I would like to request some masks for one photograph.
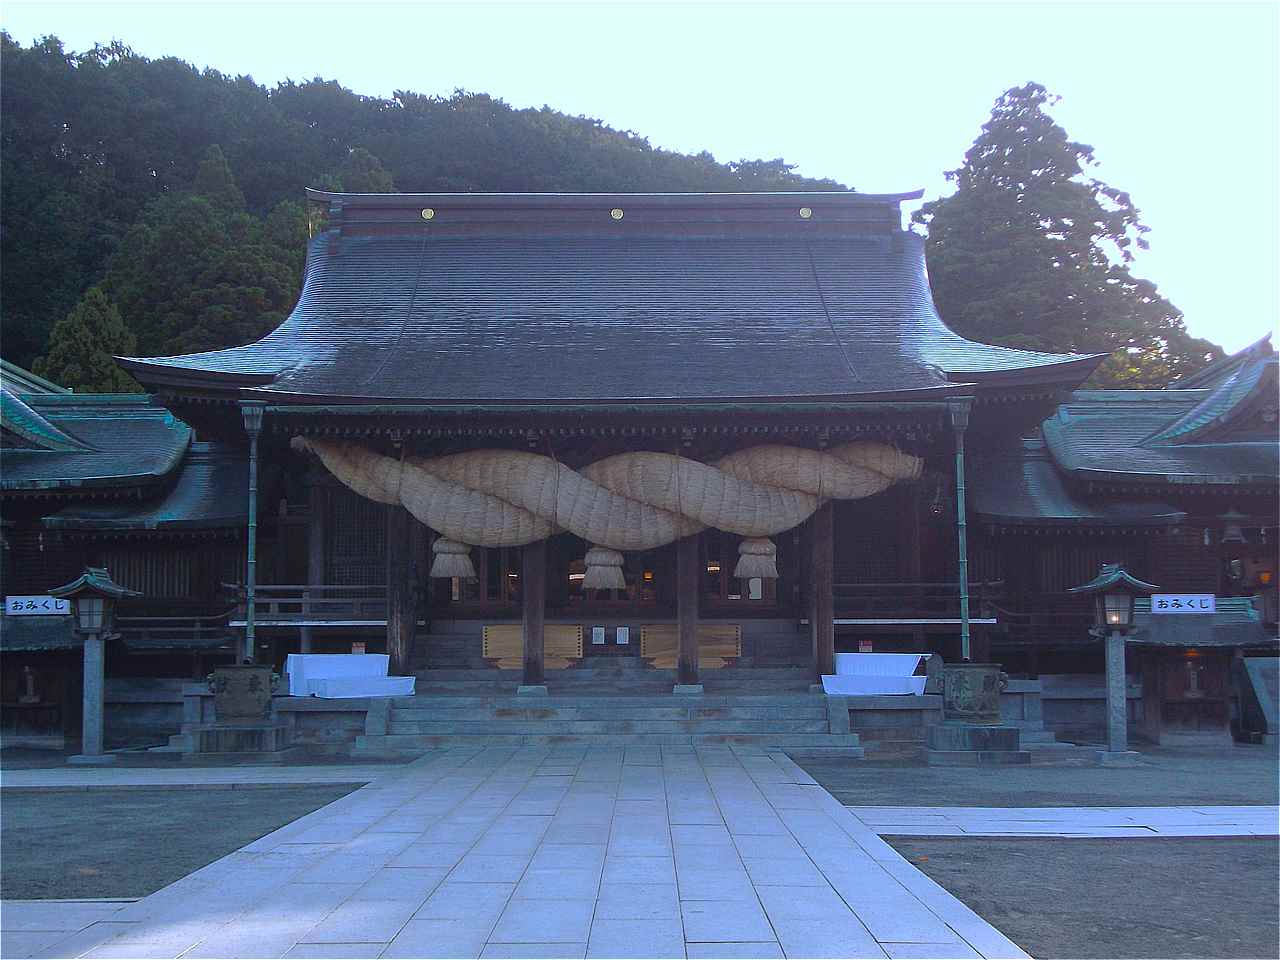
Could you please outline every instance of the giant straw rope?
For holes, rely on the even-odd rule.
[[[764,539],[800,524],[826,500],[863,498],[920,474],[921,460],[880,442],[856,441],[821,451],[782,445],[763,445],[737,451],[711,464],[661,452],[626,452],[573,470],[549,456],[523,451],[484,449],[437,457],[388,457],[358,444],[297,437],[293,446],[315,453],[331,473],[352,490],[378,503],[401,504],[416,518],[442,535],[433,548],[436,554],[431,576],[474,576],[465,545],[496,547],[525,545],[566,530],[595,545],[588,553],[586,587],[622,587],[621,556],[616,551],[653,549],[710,527],[745,536],[735,576],[776,576],[773,544]]]

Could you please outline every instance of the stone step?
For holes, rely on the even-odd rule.
[[[788,733],[774,734],[622,734],[570,735],[527,734],[447,735],[393,734],[357,737],[352,756],[367,756],[412,753],[441,748],[481,746],[552,746],[570,744],[605,746],[650,745],[738,745],[786,749],[821,749],[825,748],[862,751],[858,739],[855,735]]]
[[[560,699],[540,698],[514,698],[478,704],[452,704],[442,700],[429,704],[402,705],[400,700],[392,707],[393,718],[405,721],[432,721],[436,719],[498,718],[517,717],[545,719],[827,719],[826,705],[806,700],[795,703],[728,705],[699,703],[702,698],[691,698],[695,703],[683,704],[668,696],[658,703],[630,703],[630,698],[614,698],[604,703],[583,703],[578,699],[567,705]]]
[[[489,734],[559,735],[564,734],[716,734],[829,733],[829,724],[825,718],[820,720],[621,720],[477,720],[417,721],[407,722],[392,719],[388,725],[388,734],[450,735]]]

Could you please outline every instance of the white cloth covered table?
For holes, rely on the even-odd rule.
[[[831,695],[851,696],[868,695],[922,695],[927,678],[913,676],[920,662],[927,654],[909,653],[839,653],[835,655],[835,675],[822,676],[824,692]]]
[[[415,677],[388,677],[389,657],[384,654],[289,654],[286,663],[290,696],[313,696],[325,698],[389,697],[414,695]]]

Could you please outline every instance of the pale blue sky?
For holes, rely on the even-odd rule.
[[[1064,97],[1054,113],[1073,138],[1092,144],[1102,165],[1096,175],[1131,193],[1153,232],[1135,267],[1186,313],[1189,330],[1236,350],[1273,329],[1277,321],[1280,207],[1278,158],[1280,9],[1275,3],[991,3],[672,4],[184,3],[42,3],[5,2],[0,23],[22,43],[52,32],[77,51],[117,37],[147,56],[171,55],[264,83],[324,76],[363,94],[388,96],[397,88],[444,95],[459,87],[493,94],[516,106],[549,106],[642,133],[656,146],[690,152],[709,150],[720,160],[783,156],[807,175],[832,177],[869,193],[925,188],[927,198],[946,191],[942,172],[959,164],[999,92],[1032,79]]]

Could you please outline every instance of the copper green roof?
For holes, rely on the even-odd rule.
[[[1277,358],[1266,339],[1178,386],[1162,390],[1077,390],[1041,427],[1054,464],[1077,480],[1094,484],[1133,484],[1185,489],[1193,486],[1210,489],[1246,486],[1270,490],[1276,488],[1280,474],[1280,429],[1276,418]]]
[[[0,446],[16,449],[33,449],[62,452],[91,449],[89,445],[60,429],[39,413],[20,397],[6,388],[0,390],[0,427],[8,436],[0,442]]]
[[[53,393],[65,394],[73,392],[64,387],[8,361],[0,359],[0,386],[17,395]]]
[[[22,407],[9,407],[18,415],[28,410],[39,416],[40,422],[28,428],[42,439],[40,443],[13,444],[6,430],[0,491],[25,493],[60,492],[109,488],[145,487],[166,481],[180,463],[193,437],[189,427],[144,395],[32,394],[18,398]]]
[[[247,520],[247,467],[243,451],[220,444],[194,443],[191,447],[179,469],[176,483],[165,493],[140,503],[132,501],[121,502],[83,503],[68,506],[43,519],[43,524],[50,529],[99,530],[155,530],[243,528]]]
[[[0,652],[45,652],[78,649],[83,645],[83,640],[75,634],[73,618],[67,615],[59,616],[12,616],[2,615],[0,619]]]
[[[638,195],[312,195],[331,210],[327,227],[310,244],[304,289],[291,317],[263,340],[240,347],[177,357],[121,359],[122,366],[147,385],[255,397],[273,403],[517,404],[931,399],[972,392],[976,383],[1078,384],[1102,357],[1039,353],[973,343],[948,329],[935,311],[927,281],[922,238],[901,230],[900,195],[876,196],[850,193]]]
[[[1128,588],[1130,592],[1151,594],[1160,590],[1160,586],[1137,579],[1130,574],[1118,563],[1103,564],[1098,574],[1088,583],[1067,589],[1067,593],[1076,594],[1095,594],[1121,586]]]
[[[1134,628],[1128,638],[1131,642],[1157,646],[1184,647],[1259,647],[1276,645],[1278,639],[1266,630],[1252,598],[1238,597],[1220,597],[1215,600],[1216,612],[1212,614],[1198,614],[1152,615],[1149,598],[1136,598],[1134,605]]]
[[[117,600],[142,597],[142,593],[117,583],[112,579],[107,568],[90,566],[76,579],[66,584],[49,590],[49,595],[56,597],[73,597],[82,594],[97,594]]]
[[[1041,440],[1024,440],[1017,449],[975,454],[970,458],[969,491],[973,510],[979,520],[1009,526],[1069,528],[1080,527],[1158,528],[1176,525],[1186,519],[1186,513],[1168,504],[1149,500],[1124,499],[1113,496],[1090,498],[1070,491]]]

